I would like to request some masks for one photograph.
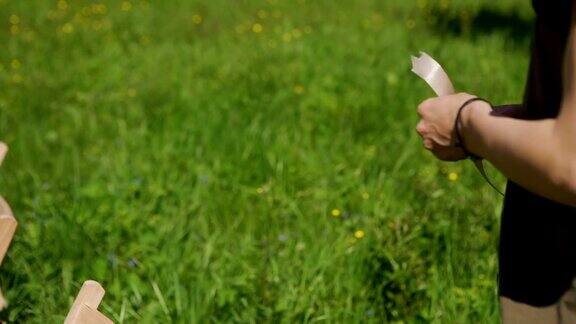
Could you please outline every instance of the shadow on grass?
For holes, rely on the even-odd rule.
[[[533,33],[533,19],[521,15],[520,10],[504,10],[488,7],[483,7],[477,12],[471,15],[467,13],[443,10],[437,7],[433,7],[430,12],[429,24],[432,29],[439,33],[456,37],[469,37],[473,39],[493,34],[500,34],[511,45],[516,47],[521,46],[525,46],[529,43]]]

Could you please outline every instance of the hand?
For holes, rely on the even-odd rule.
[[[430,151],[439,159],[445,161],[456,161],[465,159],[467,154],[460,148],[455,146],[456,142],[456,134],[454,129],[455,121],[458,110],[463,103],[474,96],[464,93],[451,95],[428,99],[421,103],[418,108],[418,113],[421,119],[416,128],[423,140],[423,144],[426,149]],[[465,110],[472,108],[468,106]]]

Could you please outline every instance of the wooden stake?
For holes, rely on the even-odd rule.
[[[15,232],[17,225],[16,219],[13,216],[11,209],[4,199],[0,195],[0,266],[9,247]],[[0,166],[8,150],[8,148],[4,143],[0,142]],[[4,309],[8,304],[0,289],[0,310]]]
[[[87,324],[114,324],[111,320],[98,311],[93,309],[86,305],[83,305],[78,316],[76,323]]]
[[[105,291],[101,285],[97,281],[89,280],[84,282],[65,320],[64,324],[112,324],[113,322],[97,310],[100,303],[103,298]]]
[[[15,219],[11,214],[10,208],[0,195],[0,265],[8,249],[17,226],[17,223]],[[8,304],[2,294],[0,289],[0,310],[3,310]]]
[[[0,142],[0,165],[1,165],[7,153],[8,149],[7,145],[2,142]]]
[[[4,199],[0,195],[0,264],[1,264],[11,242],[17,226],[17,222],[12,213],[11,209]]]

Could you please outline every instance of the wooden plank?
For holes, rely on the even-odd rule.
[[[2,294],[1,290],[0,293],[0,311],[7,307],[8,305],[8,303]]]
[[[7,145],[2,142],[0,142],[0,165],[1,165],[7,153],[8,149]]]
[[[11,210],[9,206],[4,199],[0,195],[0,265],[9,247],[17,227],[17,222],[13,215]]]
[[[12,211],[2,196],[0,196],[0,263],[1,265],[8,249],[16,231],[18,224],[16,220],[12,214]],[[0,310],[3,310],[8,304],[8,303],[2,294],[2,291],[0,291]]]
[[[79,323],[78,318],[84,305],[96,310],[104,296],[105,291],[101,285],[97,281],[89,280],[84,282],[65,320],[64,324],[74,324]]]
[[[113,324],[113,321],[108,318],[104,315],[98,311],[86,305],[82,305],[80,312],[75,323],[76,324]]]
[[[11,209],[4,199],[0,195],[0,266],[9,247],[17,227],[17,223],[12,213]],[[7,145],[1,142],[0,143],[0,165],[1,165],[7,153],[8,149]],[[0,310],[3,310],[8,304],[0,290]]]

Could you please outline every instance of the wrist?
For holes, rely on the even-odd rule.
[[[467,150],[476,155],[483,158],[487,158],[485,147],[482,140],[482,135],[480,132],[480,126],[484,117],[489,116],[493,108],[487,102],[481,101],[476,101],[463,108],[460,118],[459,129],[464,146],[465,144]]]

